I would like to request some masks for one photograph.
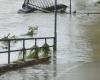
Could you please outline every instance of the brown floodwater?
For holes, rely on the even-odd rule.
[[[81,14],[83,13],[90,12],[95,13],[100,12],[100,4],[98,4],[97,5],[96,0],[73,0],[72,7],[72,11],[76,10],[79,13],[70,15],[65,13],[63,14],[58,13],[57,32],[58,36],[57,43],[57,48],[56,57],[52,57],[50,63],[41,64],[33,66],[27,68],[23,68],[15,71],[8,72],[3,75],[0,76],[0,80],[55,80],[55,78],[60,72],[66,70],[64,69],[69,68],[75,65],[80,64],[80,62],[87,62],[100,61],[100,53],[99,55],[100,49],[100,15],[98,14]],[[39,12],[26,14],[18,14],[17,12],[21,7],[21,5],[23,1],[17,0],[0,0],[0,37],[2,37],[7,34],[10,33],[17,35],[19,37],[23,37],[19,35],[25,34],[28,28],[28,26],[32,26],[37,25],[39,29],[37,34],[32,37],[50,36],[54,36],[54,14],[52,13],[43,13]],[[0,54],[0,64],[8,63],[7,62],[7,54]],[[16,57],[18,55],[14,54],[11,54],[12,58],[12,62]],[[60,1],[68,5],[68,1],[62,0],[64,1]],[[21,46],[18,43],[17,47]],[[26,45],[28,46],[30,43]],[[0,49],[1,51],[1,47]]]

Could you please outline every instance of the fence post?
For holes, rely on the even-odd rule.
[[[35,49],[37,44],[37,39],[35,37]]]
[[[70,0],[70,15],[72,12],[72,1]]]
[[[35,57],[38,59],[37,47],[37,39],[35,37],[35,50],[36,54],[35,52]]]
[[[8,40],[8,63],[10,66],[10,40]]]
[[[46,37],[45,39],[45,45],[47,42]]]
[[[26,56],[25,52],[26,54],[25,47],[25,40],[23,38],[23,61],[25,61],[25,54]]]

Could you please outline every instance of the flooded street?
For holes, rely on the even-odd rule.
[[[63,14],[58,13],[58,21],[57,32],[58,36],[57,43],[57,52],[55,52],[56,56],[51,58],[50,62],[43,64],[34,65],[30,67],[24,68],[14,71],[8,72],[3,75],[0,76],[0,80],[62,80],[78,80],[78,78],[74,77],[75,78],[71,78],[71,75],[77,76],[82,74],[77,74],[75,75],[71,73],[81,73],[77,70],[84,72],[82,71],[87,70],[87,67],[92,65],[89,63],[93,63],[94,65],[98,64],[99,67],[100,56],[99,51],[100,53],[100,14],[89,14],[91,15],[85,14],[80,14],[78,13],[90,12],[100,12],[99,7],[100,9],[100,4],[96,4],[96,1],[94,0],[90,0],[86,2],[86,0],[73,0],[73,4],[72,7],[73,7],[72,11],[77,10],[78,14],[76,14],[70,15],[65,13]],[[27,31],[28,27],[28,26],[32,26],[37,25],[39,29],[38,32],[34,37],[54,36],[54,14],[52,13],[40,13],[40,12],[25,14],[19,14],[16,12],[20,9],[23,2],[23,0],[9,0],[0,0],[0,38],[1,38],[9,33],[11,33],[18,36],[19,37],[23,37],[19,35],[22,35]],[[7,55],[3,54],[0,54],[0,64],[6,63],[7,61]],[[66,73],[75,68],[75,70],[71,72],[66,76],[65,73]],[[86,64],[83,69],[82,67],[78,69],[76,68],[84,64]],[[93,66],[93,68],[96,67],[99,74],[99,69],[97,66]],[[69,2],[64,0],[60,2]],[[89,78],[90,79],[82,79],[85,80],[93,80]],[[96,62],[95,64],[92,62]],[[64,76],[62,79],[62,75]],[[98,79],[95,80],[99,80],[100,78]],[[83,74],[86,72],[82,73]]]

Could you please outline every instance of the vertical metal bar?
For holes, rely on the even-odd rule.
[[[47,42],[46,37],[45,39],[45,45]]]
[[[54,44],[53,45],[53,52],[57,51],[56,50],[55,43],[55,36],[53,39]]]
[[[25,40],[23,38],[23,61],[25,61],[25,54],[26,56],[25,52],[26,54],[25,49]]]
[[[55,16],[54,29],[54,50],[58,49],[57,48],[57,0],[55,0],[55,6],[54,13],[55,11]]]
[[[35,52],[35,57],[38,59],[37,47],[37,39],[35,37],[35,48],[36,54]]]
[[[10,66],[10,40],[8,40],[8,63]]]
[[[70,1],[70,15],[72,12],[72,4],[71,0]]]
[[[35,37],[35,49],[37,44],[37,39]]]

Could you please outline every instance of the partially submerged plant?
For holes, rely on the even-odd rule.
[[[4,49],[7,49],[8,47],[8,39],[15,39],[17,37],[15,35],[11,35],[9,32],[8,35],[3,37],[4,38],[0,38],[5,41],[2,41],[2,46],[0,46]],[[13,43],[13,45],[18,41],[14,40],[11,40],[11,43]]]
[[[8,35],[3,37],[3,38],[0,39],[9,39],[9,38],[11,34],[9,32]]]
[[[28,32],[25,34],[28,35],[33,36],[33,32],[34,34],[33,28],[29,26]]]
[[[34,26],[33,29],[37,31],[38,31],[38,26]]]
[[[33,36],[35,34],[36,34],[37,29],[38,31],[38,26],[34,27],[29,26],[28,33],[27,31],[26,35]]]
[[[43,52],[43,57],[49,57],[49,54],[51,54],[51,51],[48,44],[46,42],[41,48],[42,54]]]
[[[50,56],[51,52],[51,51],[48,44],[46,42],[42,47],[34,46],[33,45],[29,51],[26,51],[25,49],[24,53],[25,51],[24,56],[24,58],[27,59],[37,59],[41,58],[39,55],[40,54],[42,54],[42,58],[47,58]],[[16,61],[13,62],[15,63],[21,61],[23,61],[23,50],[22,48],[20,52],[19,51],[18,60]]]
[[[42,54],[42,57],[46,57],[45,58],[49,57],[49,56],[51,53],[51,51],[48,44],[46,43],[41,47],[37,47],[39,46],[34,47],[33,45],[33,47],[30,51],[28,56],[26,57],[29,58],[37,58],[38,59],[39,58],[39,54]]]
[[[33,46],[30,51],[28,56],[26,57],[29,58],[34,58],[38,59],[40,57],[38,55],[41,50],[40,49],[37,45],[36,47],[34,46]]]

